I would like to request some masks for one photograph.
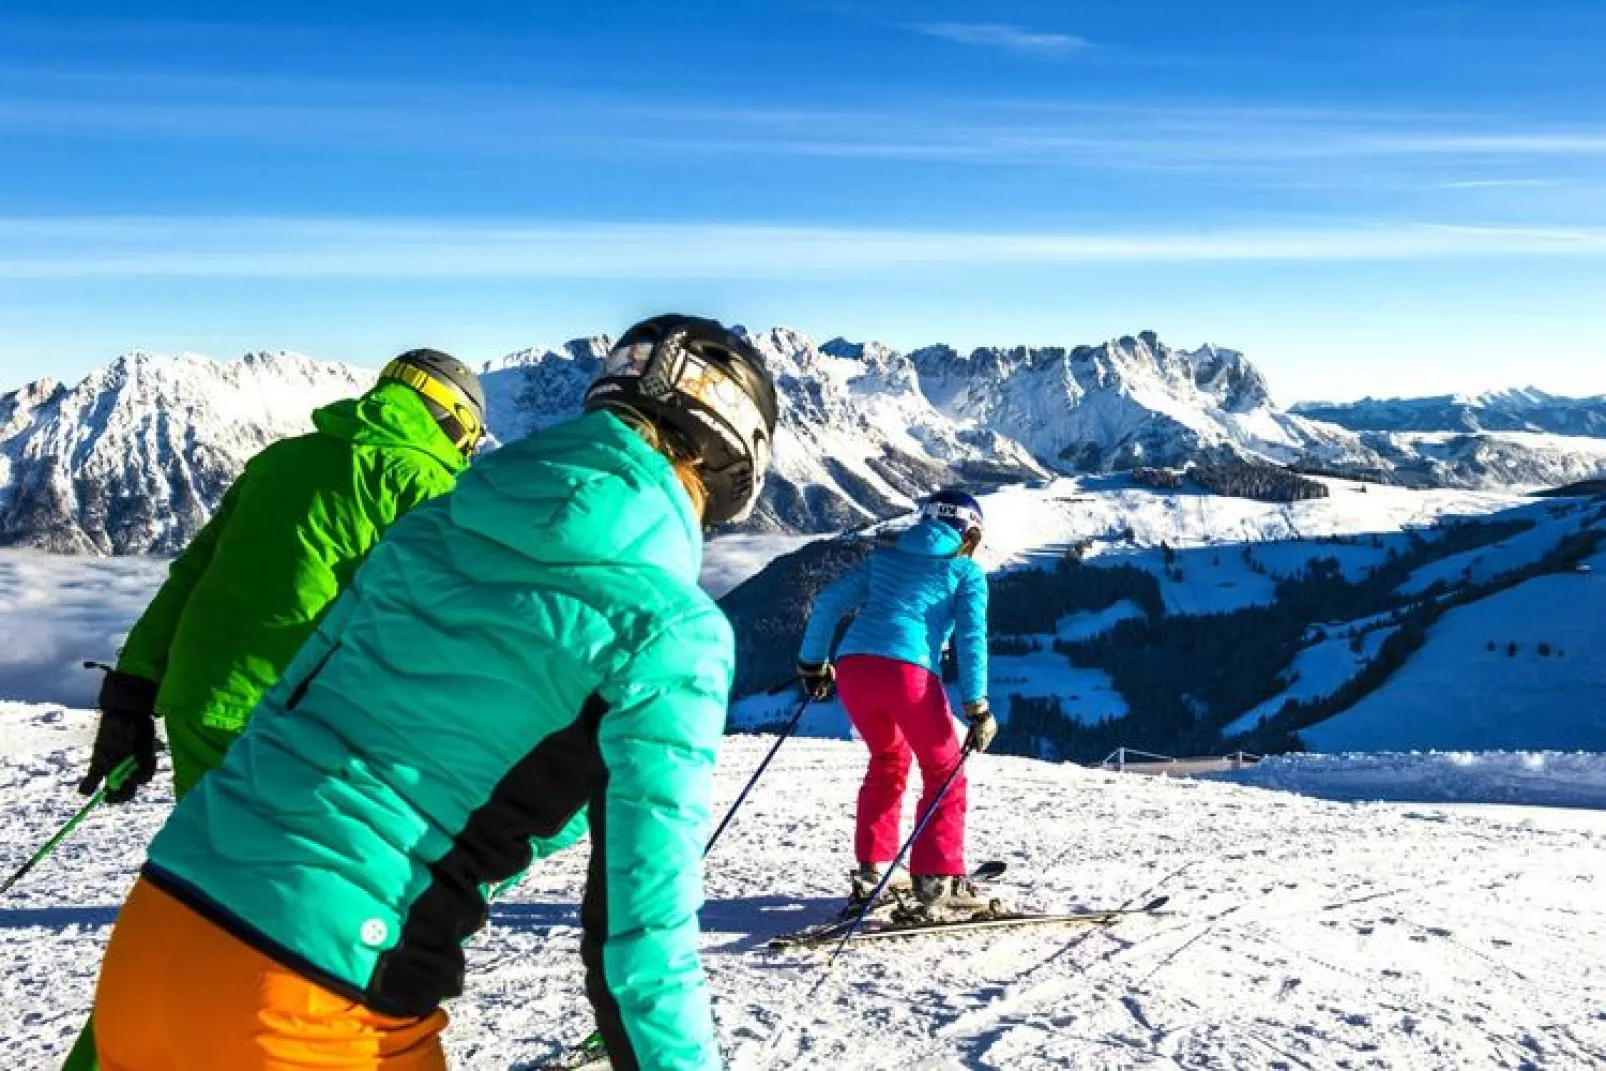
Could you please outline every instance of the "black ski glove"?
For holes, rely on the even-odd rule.
[[[797,666],[798,675],[804,695],[812,702],[823,702],[831,698],[834,688],[835,675],[834,666],[829,662],[811,663],[799,662]]]
[[[104,680],[97,704],[101,713],[87,773],[77,788],[83,796],[94,795],[109,774],[131,756],[137,761],[137,769],[121,784],[108,790],[105,800],[119,805],[133,799],[139,787],[151,781],[156,771],[155,744],[155,704],[159,684],[141,677],[111,669]]]
[[[985,752],[997,734],[997,724],[990,710],[990,705],[986,699],[964,703],[965,715],[971,726],[965,741],[966,745],[976,751]]]

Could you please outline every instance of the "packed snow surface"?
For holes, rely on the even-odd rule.
[[[1606,968],[1594,952],[1606,944],[1606,814],[1533,808],[1474,809],[1413,804],[1332,802],[1237,785],[1150,778],[982,755],[971,768],[971,857],[1009,863],[997,894],[1025,907],[1104,906],[1169,893],[1169,914],[1097,930],[1045,929],[883,943],[851,948],[823,983],[821,955],[767,952],[765,939],[829,915],[840,903],[849,856],[852,805],[865,756],[851,743],[790,740],[707,865],[703,947],[720,1035],[734,1069],[1133,1068],[1581,1068],[1606,1064]],[[55,1067],[81,1024],[113,915],[169,800],[152,792],[129,808],[98,814],[0,905],[0,1063],[21,1069]],[[592,1028],[582,989],[576,904],[586,858],[583,847],[546,862],[491,912],[492,926],[471,941],[468,993],[453,1003],[447,1045],[455,1069],[533,1069]],[[18,861],[77,806],[69,786],[84,761],[87,713],[0,703],[0,764],[4,862]],[[720,756],[715,808],[727,806],[772,740],[733,737]]]
[[[1271,757],[1235,772],[1208,775],[1219,780],[1335,800],[1530,805],[1606,809],[1606,754],[1595,752],[1414,752],[1410,753],[1298,754]]]

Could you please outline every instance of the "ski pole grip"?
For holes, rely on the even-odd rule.
[[[105,778],[106,791],[116,791],[131,777],[137,772],[139,767],[138,761],[135,757],[131,756],[126,758],[113,769]]]

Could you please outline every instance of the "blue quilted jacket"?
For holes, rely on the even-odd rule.
[[[914,664],[940,674],[942,650],[952,635],[959,665],[962,700],[967,703],[983,699],[987,693],[987,583],[984,571],[971,558],[958,556],[963,542],[954,528],[937,521],[923,521],[905,532],[892,547],[876,549],[861,565],[818,595],[798,657],[801,662],[817,663],[831,659],[830,643],[843,616],[857,612],[835,656],[874,655]]]

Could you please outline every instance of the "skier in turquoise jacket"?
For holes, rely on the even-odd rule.
[[[181,802],[157,840],[112,936],[96,997],[103,1068],[441,1068],[442,1002],[464,990],[462,942],[485,923],[488,890],[589,830],[593,845],[581,917],[588,992],[614,1068],[717,1069],[720,1061],[696,942],[703,846],[716,749],[723,731],[735,652],[728,620],[698,585],[704,528],[746,516],[760,492],[778,411],[774,387],[756,350],[714,321],[670,315],[641,323],[622,336],[587,395],[584,416],[505,447],[471,468],[452,493],[415,510],[389,531],[218,768]]]
[[[931,817],[909,851],[912,892],[923,911],[933,916],[969,913],[989,905],[965,877],[964,844],[968,786],[960,765],[966,750],[986,750],[997,730],[988,702],[987,579],[972,555],[982,540],[983,516],[979,502],[963,491],[952,489],[936,493],[921,504],[918,522],[817,596],[799,652],[799,674],[811,699],[825,699],[835,684],[844,708],[872,755],[858,798],[855,849],[858,865],[851,878],[850,904],[863,904],[899,851],[902,801],[911,766],[918,761],[922,777],[921,820]],[[962,749],[941,679],[941,654],[951,638],[957,658],[962,705],[970,727]],[[855,615],[832,662],[831,643],[843,617]]]

